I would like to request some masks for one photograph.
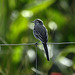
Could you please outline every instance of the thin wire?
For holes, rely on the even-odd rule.
[[[37,70],[37,47],[38,44],[37,43],[35,44],[36,48],[36,69]],[[36,71],[36,75],[37,75],[37,72],[38,71]]]
[[[35,45],[37,43],[24,43],[22,44],[0,44],[0,46],[14,46],[25,45]],[[58,44],[75,44],[75,42],[63,42],[59,43],[47,43],[50,44],[55,44],[53,45]],[[38,43],[41,44],[43,43]]]
[[[37,43],[24,43],[22,44],[0,44],[0,46],[16,46],[23,45],[21,46],[26,45],[35,45]]]
[[[47,43],[50,44],[55,44],[53,45],[58,44],[75,44],[75,42],[62,42],[58,43]]]

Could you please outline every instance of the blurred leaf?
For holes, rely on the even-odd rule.
[[[16,0],[8,0],[9,5],[10,9],[12,9],[16,7]]]
[[[38,3],[37,5],[32,8],[29,9],[34,13],[34,14],[40,12],[38,11],[42,11],[42,10],[47,8],[47,7],[51,5],[56,1],[54,0],[47,0],[41,3]]]
[[[22,46],[18,46],[14,48],[12,54],[12,60],[15,64],[16,63],[20,62],[22,55]]]
[[[75,46],[70,46],[66,47],[58,56],[60,57],[61,56],[66,56],[70,53],[75,53]]]
[[[5,32],[6,34],[5,30],[7,17],[6,18],[7,11],[6,7],[7,9],[6,2],[4,0],[0,0],[0,35],[3,37],[5,37]]]
[[[52,9],[48,10],[49,14],[48,12],[49,16],[47,16],[51,18],[51,20],[55,21],[58,26],[58,29],[61,29],[63,26],[64,28],[64,26],[66,22],[67,21],[65,16],[59,11],[55,9],[50,8]]]
[[[7,35],[7,38],[13,42],[16,42],[14,41],[18,38],[19,34],[28,29],[27,28],[28,21],[24,16],[23,18],[20,14],[19,17],[16,19],[18,20],[16,20],[11,24],[10,31]]]

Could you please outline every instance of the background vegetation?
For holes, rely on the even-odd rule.
[[[34,38],[33,34],[33,30],[34,24],[31,23],[31,21],[36,20],[34,19],[39,18],[43,20],[44,24],[48,31],[48,42],[74,42],[75,40],[75,0],[0,0],[0,44],[10,44],[15,43],[13,44],[28,43],[34,43],[39,42],[38,40]],[[33,72],[37,69],[35,68],[36,62],[36,49],[35,45],[27,45],[25,46],[0,46],[0,75],[35,75],[35,72]],[[38,45],[37,50],[37,61],[38,71],[40,71],[38,75],[50,75],[51,72],[59,72],[59,71],[65,75],[72,75],[74,74],[75,66],[75,46],[74,44],[70,44],[54,45],[48,44],[49,53],[50,57],[50,61],[48,62],[46,59],[42,45]],[[58,71],[57,68],[53,67],[54,65],[58,67],[59,69]]]

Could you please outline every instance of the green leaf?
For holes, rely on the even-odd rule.
[[[58,57],[62,56],[66,56],[70,53],[75,53],[75,46],[69,46],[67,47],[61,52],[60,53],[58,56]]]
[[[20,62],[22,55],[22,46],[18,46],[14,48],[12,54],[12,60],[15,64],[16,63]]]
[[[19,34],[26,30],[27,30],[28,21],[27,18],[23,17],[20,15],[18,16],[20,17],[16,18],[18,19],[13,22],[12,23],[10,28],[10,32],[7,34],[7,38],[12,42],[13,41],[14,43],[17,38],[18,38]]]
[[[35,6],[29,9],[30,10],[34,13],[34,14],[39,12],[40,11],[44,10],[45,9],[54,3],[56,0],[47,0],[41,3],[39,3]]]

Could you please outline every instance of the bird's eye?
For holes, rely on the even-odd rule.
[[[41,23],[41,21],[38,22]]]
[[[36,23],[41,24],[42,24],[42,22],[38,20],[36,20]]]

